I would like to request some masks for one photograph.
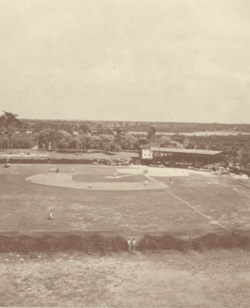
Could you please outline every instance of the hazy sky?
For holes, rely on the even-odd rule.
[[[250,0],[80,0],[0,0],[0,105],[3,110],[17,113],[23,118],[154,121],[250,123]]]

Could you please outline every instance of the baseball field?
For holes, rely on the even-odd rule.
[[[0,270],[2,286],[0,293],[0,306],[12,306],[124,307],[249,307],[249,246],[246,240],[249,234],[250,224],[250,187],[249,180],[241,180],[229,175],[220,176],[205,172],[137,166],[116,167],[92,165],[28,165],[24,164],[0,169],[1,192],[0,205],[0,238]],[[244,236],[245,241],[232,246],[232,249],[222,249],[220,236],[229,241],[232,235]],[[129,254],[127,242],[129,238],[135,238],[137,244],[135,252]],[[201,250],[199,239],[204,239],[214,245],[207,249]],[[48,219],[52,212],[54,219]],[[191,246],[185,246],[192,240]]]

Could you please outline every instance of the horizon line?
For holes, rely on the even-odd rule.
[[[56,119],[36,118],[21,118],[20,116],[20,120],[34,120],[43,121],[71,121],[75,122],[79,121],[84,122],[124,122],[137,123],[135,122],[144,123],[164,123],[168,124],[169,123],[188,124],[215,124],[234,125],[250,125],[250,123],[236,123],[210,122],[195,122],[169,121],[153,121],[133,120],[97,120],[77,119],[65,119],[67,118],[61,119]]]

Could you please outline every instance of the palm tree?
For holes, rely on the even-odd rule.
[[[18,114],[15,114],[7,112],[4,111],[4,113],[0,118],[0,126],[5,134],[7,138],[7,148],[8,152],[11,148],[11,152],[12,152],[14,137],[18,128],[20,128],[22,124],[20,120],[17,119]]]

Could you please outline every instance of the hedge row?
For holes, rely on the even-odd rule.
[[[123,251],[128,251],[127,239],[120,236],[112,237],[105,237],[97,234],[86,236],[70,235],[59,237],[48,235],[40,237],[35,237],[26,235],[20,236],[10,236],[0,235],[0,253],[15,252],[21,253],[48,252],[52,253],[54,252],[77,251],[89,254],[98,253],[102,254],[122,252]],[[173,250],[184,252],[191,250],[200,251],[200,252],[213,249],[227,249],[238,248],[250,250],[250,240],[249,236],[236,234],[237,233],[219,234],[214,234],[212,233],[198,238],[184,239],[177,238],[169,235],[161,236],[154,236],[146,235],[137,243],[136,250],[143,252],[150,251]]]

